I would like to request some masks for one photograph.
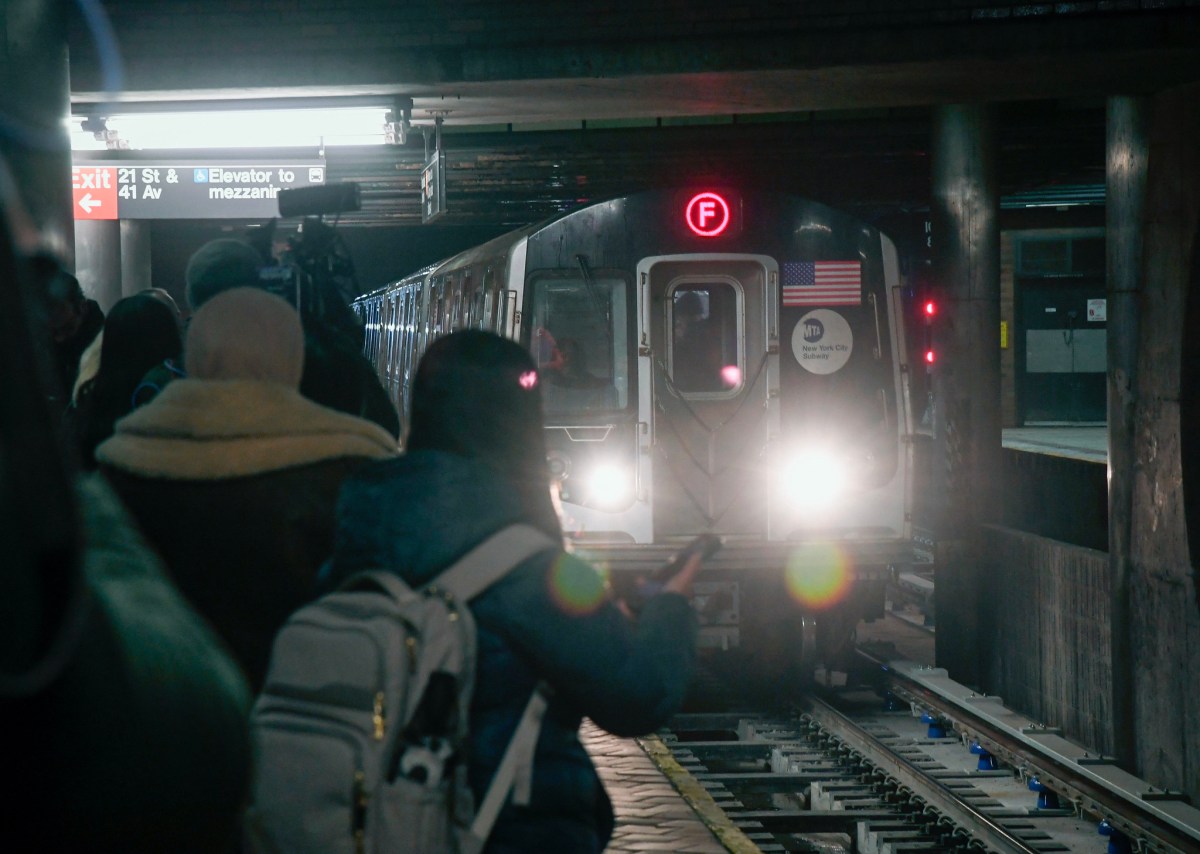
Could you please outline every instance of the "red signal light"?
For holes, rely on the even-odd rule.
[[[926,318],[931,318],[936,315],[937,311],[936,303],[931,300],[927,300],[924,304],[924,314]]]
[[[925,362],[928,364],[933,364],[935,361],[935,355],[934,350],[930,349],[925,352]]]

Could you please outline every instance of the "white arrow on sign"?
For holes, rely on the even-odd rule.
[[[90,214],[93,208],[101,206],[103,204],[102,200],[94,199],[91,197],[90,193],[86,193],[79,201],[79,205],[86,213]]]

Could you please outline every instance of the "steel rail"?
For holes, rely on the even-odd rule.
[[[973,839],[996,851],[1035,854],[1039,849],[1024,842],[998,824],[990,817],[961,800],[943,784],[932,778],[908,760],[892,751],[836,709],[818,698],[809,696],[802,703],[806,715],[818,726],[840,740],[849,748],[863,756],[865,761],[892,777],[932,808],[972,835]]]
[[[899,662],[885,662],[859,649],[859,655],[880,666],[897,695],[940,715],[955,729],[980,739],[990,752],[1013,765],[1035,774],[1061,797],[1079,804],[1081,809],[1107,820],[1119,831],[1160,851],[1190,852],[1200,850],[1200,827],[1187,824],[1163,808],[1172,804],[1194,811],[1173,794],[1149,787],[1137,800],[1113,783],[1105,780],[1098,770],[1115,769],[1115,760],[1086,752],[1084,748],[1073,745],[1081,755],[1073,759],[1047,747],[1043,742],[1060,734],[1057,728],[1033,724],[1022,728],[1027,734],[1007,732],[986,714],[985,709],[999,703],[999,697],[970,693],[974,706],[947,696],[903,670]],[[1012,712],[1007,713],[1018,720],[1028,720]],[[945,671],[930,670],[931,677]]]

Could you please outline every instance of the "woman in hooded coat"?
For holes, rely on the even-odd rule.
[[[658,727],[680,707],[691,675],[696,635],[695,618],[684,595],[697,565],[693,562],[646,603],[636,623],[614,601],[601,573],[583,561],[553,547],[525,561],[470,603],[478,627],[476,683],[469,716],[469,780],[478,805],[536,685],[544,679],[553,690],[536,749],[529,806],[505,805],[488,841],[485,852],[602,852],[614,827],[611,804],[577,734],[583,715],[617,735],[641,735]],[[410,433],[405,456],[364,470],[347,479],[339,505],[332,582],[369,567],[389,567],[414,588],[424,585],[487,537],[512,523],[529,523],[561,543],[562,533],[551,498],[537,373],[529,354],[515,343],[486,332],[464,331],[437,340],[421,360],[414,384]]]
[[[314,597],[318,569],[332,549],[337,494],[344,477],[367,461],[397,455],[397,441],[372,422],[320,406],[298,392],[305,342],[298,314],[286,301],[257,288],[235,288],[210,299],[194,315],[188,329],[185,351],[186,378],[169,383],[152,401],[118,422],[114,436],[96,450],[101,468],[163,558],[183,593],[226,641],[257,692],[262,684],[274,634],[293,611]]]

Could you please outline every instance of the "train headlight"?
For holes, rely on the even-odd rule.
[[[628,503],[633,493],[634,484],[631,472],[624,467],[613,463],[598,463],[589,470],[586,476],[586,501],[589,505],[604,508],[618,507]]]
[[[810,510],[824,508],[836,502],[847,491],[850,481],[850,471],[848,463],[842,455],[828,449],[809,449],[796,454],[786,461],[780,472],[780,486],[783,496],[795,507]]]

